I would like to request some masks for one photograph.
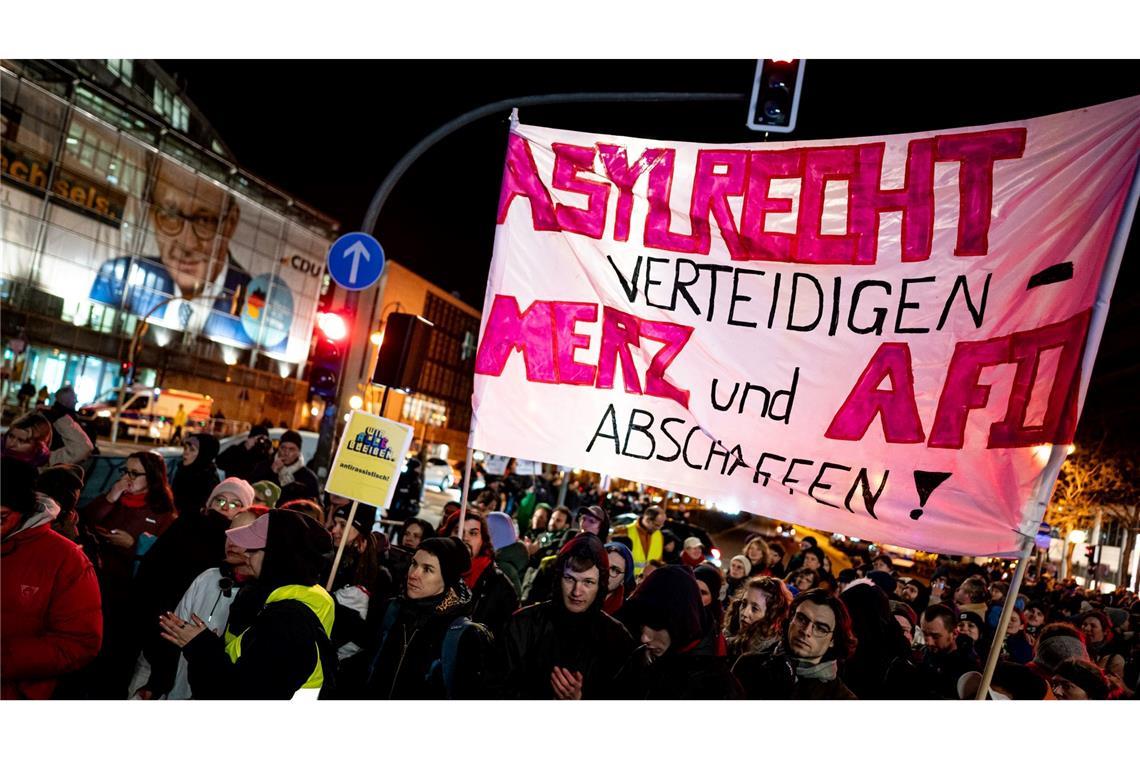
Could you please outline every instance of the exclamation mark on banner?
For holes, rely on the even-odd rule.
[[[917,520],[922,516],[924,508],[932,492],[950,477],[952,473],[924,471],[913,471],[916,489],[919,497],[919,508],[912,510],[910,516],[912,520]]]

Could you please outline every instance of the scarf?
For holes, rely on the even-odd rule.
[[[279,485],[283,487],[294,483],[294,474],[306,465],[303,456],[299,455],[297,460],[291,465],[283,465],[277,474],[278,476]]]
[[[605,599],[603,605],[603,611],[611,615],[615,615],[621,608],[625,599],[625,594],[624,587],[620,586],[616,590],[608,595]]]
[[[469,570],[461,576],[468,588],[473,591],[478,580],[483,572],[491,563],[491,557],[485,555],[481,555],[472,559],[471,566]]]
[[[119,497],[119,502],[123,507],[134,509],[145,507],[147,502],[147,491],[140,492],[125,492]]]
[[[825,660],[813,665],[801,663],[799,660],[793,660],[796,670],[797,679],[804,679],[824,681],[832,681],[836,679],[838,674],[838,662],[835,660]]]

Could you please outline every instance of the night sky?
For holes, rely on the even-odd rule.
[[[507,97],[565,92],[685,91],[750,93],[755,60],[690,61],[225,61],[159,60],[160,65],[183,79],[186,96],[202,110],[245,168],[339,221],[343,232],[359,229],[372,194],[404,153],[435,128],[473,108]],[[785,139],[808,140],[910,132],[986,124],[1044,115],[1140,94],[1140,61],[848,61],[808,59],[796,133]],[[508,119],[506,112],[465,127],[434,147],[407,172],[385,204],[376,232],[386,254],[481,309],[491,254]],[[520,111],[522,122],[583,131],[702,142],[758,142],[762,134],[745,129],[747,102],[694,104],[613,104],[534,107]],[[1140,261],[1135,227],[1120,274],[1081,429],[1082,435],[1095,437],[1103,425],[1133,440],[1132,425],[1140,422],[1140,336]]]

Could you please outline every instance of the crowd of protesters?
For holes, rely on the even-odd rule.
[[[14,423],[3,445],[2,685],[4,698],[215,699],[974,699],[990,652],[1001,652],[986,697],[993,699],[1135,699],[1140,673],[1140,602],[1127,590],[1102,595],[1034,573],[1021,588],[1004,638],[995,635],[1009,586],[1002,568],[942,559],[929,582],[897,571],[889,555],[867,557],[833,575],[830,555],[808,536],[793,554],[781,542],[756,536],[721,568],[706,542],[657,506],[575,483],[562,503],[541,487],[521,488],[509,477],[471,494],[466,514],[452,501],[437,524],[417,517],[421,483],[416,466],[409,466],[387,515],[403,520],[393,537],[374,530],[381,516],[374,507],[324,493],[301,455],[301,437],[287,430],[275,451],[263,427],[220,455],[218,439],[204,433],[187,435],[174,479],[159,454],[143,451],[126,457],[119,479],[103,494],[79,508],[84,469],[52,459],[74,431],[23,418]],[[632,511],[637,520],[614,528],[614,517]]]

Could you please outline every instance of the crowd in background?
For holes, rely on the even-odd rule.
[[[181,463],[171,481],[163,458],[148,450],[130,454],[109,491],[79,507],[85,475],[65,405],[56,419],[34,412],[14,422],[3,443],[2,689],[4,698],[213,699],[463,699],[973,699],[990,651],[1000,651],[988,699],[1133,699],[1140,679],[1140,602],[1126,589],[1103,595],[1035,573],[1023,584],[1004,637],[995,636],[1009,584],[1005,569],[941,558],[929,581],[897,570],[889,554],[854,558],[854,566],[833,573],[831,554],[809,536],[794,547],[757,535],[722,566],[706,537],[649,500],[603,492],[586,482],[571,484],[561,505],[547,484],[505,476],[471,494],[466,514],[452,501],[438,523],[417,517],[422,486],[417,460],[410,459],[386,518],[400,520],[397,531],[381,532],[376,508],[326,493],[301,454],[302,436],[287,430],[274,450],[265,427],[255,426],[245,442],[220,452],[219,440],[208,434],[186,435]]]

